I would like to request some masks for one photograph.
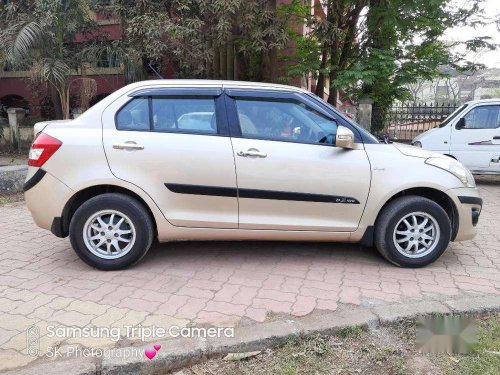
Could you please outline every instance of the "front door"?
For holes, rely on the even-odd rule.
[[[339,231],[353,231],[357,228],[364,209],[369,190],[371,174],[367,154],[362,146],[355,150],[346,150],[334,146],[337,122],[297,98],[279,94],[274,98],[258,95],[238,97],[236,91],[228,101],[232,130],[236,122],[241,134],[232,138],[236,166],[239,204],[239,227],[244,229]]]
[[[450,153],[471,170],[477,172],[500,172],[500,105],[479,105],[471,109],[452,129],[450,147]],[[456,126],[461,123],[462,121],[462,126]]]
[[[103,139],[104,147],[111,171],[116,177],[134,184],[141,188],[154,200],[170,223],[177,226],[223,228],[238,228],[238,204],[236,196],[236,181],[234,161],[230,138],[224,135],[224,124],[227,124],[221,90],[208,90],[198,89],[188,93],[184,90],[164,89],[162,90],[143,90],[136,95],[122,98],[106,109],[103,116]],[[215,194],[223,188],[233,194]]]

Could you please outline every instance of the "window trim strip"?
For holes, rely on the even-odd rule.
[[[162,87],[160,88],[151,88],[141,89],[128,94],[129,97],[136,97],[159,96],[183,96],[181,97],[190,96],[207,96],[216,97],[221,96],[223,92],[222,88],[206,88],[202,87],[198,88],[168,88]]]

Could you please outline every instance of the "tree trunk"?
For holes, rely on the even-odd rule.
[[[274,83],[277,82],[278,73],[277,72],[278,52],[276,48],[274,48],[269,51],[269,73],[270,77],[269,81]]]
[[[63,119],[69,119],[70,117],[70,100],[69,83],[65,84],[63,84],[59,87],[57,88],[58,94],[59,92],[61,106],[63,115]]]
[[[58,120],[63,119],[63,112],[61,102],[61,98],[56,87],[51,84],[49,84],[49,91],[52,103],[53,103],[55,118],[56,119]]]
[[[210,76],[207,78],[218,79],[220,78],[220,54],[219,47],[218,49],[217,47],[213,49],[213,59],[212,74],[210,78]]]
[[[331,71],[329,75],[329,81],[330,85],[329,92],[328,103],[329,103],[335,107],[337,107],[338,95],[338,90],[336,86],[333,86],[333,83],[337,77],[337,72],[335,71]]]
[[[234,44],[232,40],[227,44],[226,50],[227,48],[226,59],[227,57],[226,68],[227,70],[226,79],[230,80],[234,80],[235,79],[234,74]]]
[[[316,86],[315,94],[321,98],[323,99],[324,98],[324,94],[325,76],[323,72],[326,67],[327,62],[328,58],[328,46],[326,42],[325,42],[322,49],[322,53],[320,67],[320,71],[318,75],[318,78]]]
[[[227,46],[226,44],[220,47],[220,75],[222,79],[227,79]]]
[[[328,103],[332,104],[335,108],[337,106],[338,92],[335,81],[338,76],[339,72],[342,68],[341,63],[341,51],[340,46],[341,42],[339,33],[335,33],[335,36],[331,47],[330,56],[330,62],[329,83],[329,92]]]

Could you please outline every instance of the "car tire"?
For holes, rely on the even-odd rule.
[[[392,263],[401,267],[409,267],[414,268],[426,266],[439,258],[448,246],[451,239],[451,220],[443,208],[430,199],[418,196],[402,196],[388,203],[380,213],[375,225],[375,245],[382,256]]]
[[[71,245],[80,258],[91,266],[103,270],[116,270],[125,268],[139,262],[149,249],[152,243],[154,234],[153,222],[148,212],[143,205],[136,200],[126,195],[117,193],[107,193],[92,198],[81,205],[75,212],[71,220],[69,230]]]

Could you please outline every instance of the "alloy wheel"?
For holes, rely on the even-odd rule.
[[[424,257],[433,251],[436,247],[440,238],[440,230],[439,225],[434,217],[427,213],[423,212],[413,212],[403,217],[397,224],[394,229],[393,238],[394,244],[399,253],[407,257],[414,258]]]
[[[115,210],[104,210],[96,213],[87,220],[83,228],[83,238],[88,250],[100,258],[105,259],[114,259],[121,258],[129,252],[135,243],[136,237],[136,231],[133,223],[127,215]]]

